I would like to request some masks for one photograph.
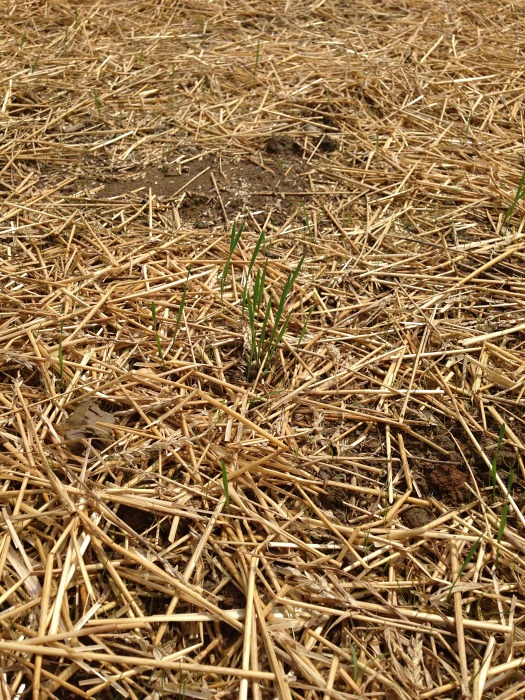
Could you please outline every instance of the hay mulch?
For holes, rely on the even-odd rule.
[[[525,251],[520,183],[523,166],[523,21],[515,4],[489,2],[199,2],[22,2],[2,5],[0,356],[1,516],[0,559],[0,680],[3,698],[227,698],[341,700],[348,698],[519,698],[525,693],[524,578]],[[249,367],[250,343],[288,318],[284,335],[266,364]],[[260,315],[251,328],[243,298],[266,270]],[[279,322],[278,307],[286,278],[303,261]],[[225,277],[231,232],[245,226]]]

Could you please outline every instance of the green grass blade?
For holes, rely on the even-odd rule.
[[[525,171],[524,171],[521,178],[516,192],[514,196],[513,202],[507,210],[504,220],[505,225],[509,221],[518,205],[518,204],[525,196]]]
[[[245,285],[243,290],[242,303],[242,315],[244,315],[245,308],[246,304],[246,300],[248,295],[248,287],[250,276],[258,254],[261,247],[265,241],[265,233],[263,229],[255,246],[249,265],[246,277]]]
[[[44,44],[42,44],[37,55],[35,60],[31,65],[31,73],[33,73],[36,69],[38,65],[40,58],[42,52],[44,47]]]
[[[288,296],[295,282],[304,261],[304,254],[300,260],[294,272],[289,273],[282,292],[274,321],[274,326],[270,337],[269,344],[270,348],[274,348],[274,342],[278,332],[280,321],[284,311],[284,307]]]
[[[93,89],[93,94],[95,105],[96,108],[98,113],[100,114],[101,108],[101,102],[96,88]]]
[[[297,266],[292,275],[291,283],[290,285],[290,289],[293,287],[301,269],[304,262],[305,256],[305,254],[303,254],[299,261]]]
[[[265,231],[263,230],[260,235],[258,239],[251,258],[248,270],[248,278],[252,270],[261,247],[265,242]]]
[[[270,363],[274,355],[276,350],[280,343],[287,329],[289,322],[291,318],[291,313],[290,313],[281,327],[273,342],[270,343],[268,348],[267,363],[268,364]]]
[[[229,253],[221,278],[221,283],[220,287],[221,291],[221,300],[223,299],[223,295],[226,279],[230,268],[233,255],[236,248],[239,242],[244,229],[245,224],[243,220],[237,228],[237,221],[234,221],[232,227],[230,234],[230,248]]]
[[[472,559],[476,553],[480,542],[482,538],[480,536],[473,544],[469,550],[461,567],[455,579],[452,584],[449,592],[447,596],[447,601],[451,595],[454,587],[457,583],[461,576]]]
[[[311,315],[316,305],[312,305],[309,310],[307,316],[300,333],[298,341],[297,348],[299,350],[301,346],[305,334],[307,329],[307,325]]]
[[[260,274],[258,287],[256,296],[254,293],[257,309],[257,315],[260,315],[263,302],[264,298],[264,292],[266,281],[267,271],[267,267],[268,261],[266,260],[263,268]]]
[[[262,281],[263,273],[259,269],[255,276],[253,289],[252,294],[252,303],[254,310],[256,318],[260,309],[262,297]]]
[[[246,225],[243,219],[237,228],[237,221],[234,221],[232,227],[230,239],[230,253],[233,254],[239,242],[245,226]]]

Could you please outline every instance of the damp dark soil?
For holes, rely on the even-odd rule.
[[[167,158],[165,164],[145,167],[134,166],[124,171],[116,169],[113,174],[109,164],[97,163],[97,177],[84,177],[67,188],[69,192],[104,200],[124,200],[132,194],[146,200],[151,196],[166,204],[172,204],[177,224],[199,228],[206,228],[221,225],[229,226],[236,216],[249,214],[259,225],[267,224],[282,225],[297,211],[306,211],[313,198],[322,199],[322,194],[313,187],[312,177],[314,172],[311,162],[317,153],[327,156],[338,148],[337,142],[331,137],[321,132],[302,140],[285,134],[271,135],[257,150],[231,156],[218,152],[195,152],[194,147],[181,148],[181,153]],[[315,180],[319,182],[319,173],[315,171]]]

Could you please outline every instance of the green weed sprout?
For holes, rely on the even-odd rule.
[[[225,283],[229,269],[231,265],[233,254],[240,240],[244,227],[244,221],[242,221],[238,227],[238,221],[234,221],[230,234],[230,248],[229,253],[221,278],[221,300],[223,299],[223,295]]]
[[[247,302],[248,294],[248,282],[261,246],[264,246],[265,242],[265,233],[263,229],[257,241],[251,258],[246,276],[246,281],[243,289],[242,302],[242,315],[244,316],[245,311]]]
[[[96,88],[95,89],[94,87],[93,92],[94,101],[96,109],[100,116],[101,108],[101,103],[98,92]]]
[[[31,65],[31,73],[33,73],[36,69],[38,65],[44,46],[44,44],[42,44],[34,61]]]
[[[525,171],[524,171],[520,180],[516,193],[515,193],[513,201],[508,209],[507,209],[504,220],[504,224],[508,223],[517,207],[520,201],[525,198]]]
[[[452,593],[455,586],[468,565],[476,553],[481,540],[481,537],[479,537],[470,548],[460,569],[457,575],[450,588],[447,598],[448,601]]]
[[[307,329],[307,325],[313,311],[314,311],[315,305],[312,305],[309,310],[306,319],[300,332],[300,333],[297,345],[297,349],[300,349],[305,334]]]
[[[245,293],[250,331],[250,353],[247,371],[247,377],[249,378],[254,364],[265,369],[270,364],[277,349],[287,329],[291,316],[291,311],[285,319],[284,316],[285,304],[299,273],[304,261],[304,254],[294,270],[289,273],[283,288],[274,317],[272,331],[267,332],[272,310],[272,302],[270,294],[263,315],[263,304],[268,260],[266,259],[263,269],[258,271],[256,275],[252,294]],[[259,321],[262,316],[262,321],[258,331]]]

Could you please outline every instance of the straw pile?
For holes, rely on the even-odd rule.
[[[2,11],[0,352],[1,518],[0,569],[0,678],[3,698],[305,698],[518,698],[525,692],[523,614],[523,534],[525,311],[523,208],[520,198],[523,138],[523,21],[512,3],[294,1],[239,2],[5,2]],[[248,371],[251,341],[282,327],[276,314],[286,279],[303,261],[281,318],[291,318],[269,361]],[[245,300],[266,269],[260,317],[250,326]],[[231,232],[245,227],[232,253]]]

